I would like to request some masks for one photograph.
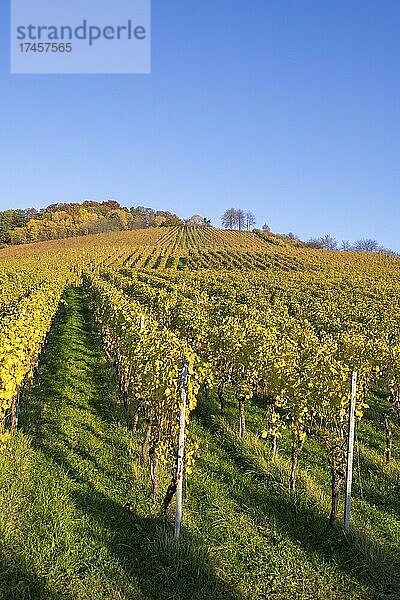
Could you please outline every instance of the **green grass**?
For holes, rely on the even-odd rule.
[[[399,465],[384,467],[379,450],[382,441],[373,421],[366,421],[360,433],[360,464],[363,487],[363,501],[355,476],[354,534],[346,539],[340,527],[330,530],[327,523],[329,483],[322,451],[315,442],[306,447],[301,460],[298,492],[293,497],[287,490],[288,462],[285,442],[275,463],[270,463],[268,446],[254,434],[240,441],[230,425],[236,417],[234,402],[228,403],[228,419],[220,419],[214,399],[202,401],[192,422],[192,435],[200,441],[202,451],[193,474],[185,484],[184,522],[181,542],[177,545],[164,525],[159,502],[153,501],[148,473],[140,461],[141,434],[134,436],[127,431],[119,406],[115,374],[103,356],[99,334],[94,325],[82,290],[73,288],[67,292],[33,385],[25,390],[21,418],[22,429],[0,457],[0,599],[169,599],[184,600],[345,599],[400,598],[400,548]],[[249,431],[258,432],[262,426],[262,406],[249,406]]]

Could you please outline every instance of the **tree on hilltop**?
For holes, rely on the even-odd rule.
[[[133,217],[133,229],[139,229],[146,228],[155,226],[155,221],[156,213],[154,209],[147,207],[141,206],[136,207],[131,207],[130,211]]]
[[[237,229],[241,231],[246,229],[249,230],[255,225],[256,221],[253,213],[249,212],[245,213],[242,209],[228,208],[224,213],[221,220],[222,224],[225,229]]]
[[[242,209],[238,209],[236,212],[237,218],[237,227],[239,230],[240,231],[244,230],[246,225],[246,216],[243,210]]]
[[[327,250],[333,250],[337,249],[338,244],[335,238],[328,234],[318,238],[311,238],[308,243],[309,247],[317,248]]]
[[[368,239],[361,239],[355,242],[353,249],[357,251],[366,252],[378,252],[382,249],[381,248],[376,240],[366,238]]]
[[[183,221],[175,214],[168,211],[157,211],[155,219],[155,225],[159,227],[175,227],[183,225]]]
[[[249,211],[245,214],[246,223],[246,227],[247,231],[249,231],[254,228],[254,227],[256,224],[256,219],[253,213]]]
[[[222,224],[225,229],[235,229],[237,224],[237,220],[236,209],[232,208],[225,210],[221,220]]]

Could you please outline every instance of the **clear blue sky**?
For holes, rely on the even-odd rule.
[[[0,110],[0,156],[1,172],[0,209],[47,205],[51,203],[113,198],[128,206],[141,205],[170,210],[186,217],[196,212],[210,217],[217,225],[224,209],[233,206],[253,210],[260,225],[267,221],[275,232],[293,231],[304,239],[329,232],[340,240],[372,237],[400,252],[399,226],[400,222],[400,0],[206,0],[200,2],[153,0],[153,62],[151,75],[33,76],[9,75],[8,26],[8,2],[1,2]]]

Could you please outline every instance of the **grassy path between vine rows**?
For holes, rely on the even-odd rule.
[[[25,391],[21,417],[21,430],[0,458],[0,599],[35,600],[60,599],[236,600],[277,599],[363,599],[399,597],[396,576],[398,564],[389,554],[371,554],[366,539],[363,558],[353,540],[345,541],[340,530],[328,530],[324,506],[319,510],[318,486],[302,475],[299,494],[290,498],[284,483],[286,464],[282,457],[273,468],[268,465],[262,444],[250,435],[246,442],[238,441],[224,420],[212,417],[213,404],[201,407],[191,425],[201,447],[201,455],[185,488],[184,526],[180,545],[176,546],[163,524],[158,503],[153,502],[148,474],[140,462],[140,435],[135,437],[127,431],[120,414],[115,374],[103,356],[100,337],[81,289],[72,288],[66,293],[33,385]]]
[[[88,307],[81,290],[70,289],[56,321],[34,386],[25,393],[22,411],[22,432],[1,459],[1,534],[0,597],[21,599],[142,598],[191,597],[192,587],[197,585],[211,598],[224,597],[225,592],[222,585],[205,562],[202,554],[189,544],[176,554],[170,546],[157,517],[151,517],[148,507],[152,508],[150,486],[142,485],[135,474],[139,453],[126,430],[118,421],[118,405],[115,379],[112,370],[103,357],[99,335],[92,322]]]

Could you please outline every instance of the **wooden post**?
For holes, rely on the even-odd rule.
[[[181,397],[182,403],[180,415],[180,421],[179,438],[177,460],[177,479],[176,502],[176,508],[174,534],[175,539],[179,539],[182,514],[182,502],[183,480],[183,464],[184,460],[185,438],[186,411],[187,397],[188,371],[188,364],[186,360],[183,361],[182,376],[182,388]]]
[[[385,414],[384,417],[385,432],[386,444],[385,456],[386,464],[390,463],[392,459],[392,440],[393,436],[392,431],[390,420],[388,414]]]
[[[344,521],[344,526],[346,531],[349,531],[350,527],[351,492],[352,486],[353,455],[354,451],[355,416],[356,397],[357,389],[357,372],[353,371],[351,375],[351,397],[349,411],[348,438],[347,451],[346,481],[345,488],[345,498]]]
[[[16,432],[18,428],[19,415],[20,399],[20,393],[18,393],[12,404],[11,415],[11,429],[12,433]]]

